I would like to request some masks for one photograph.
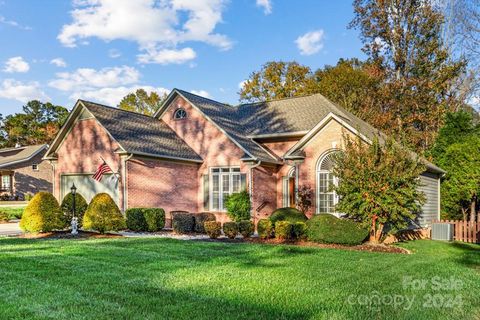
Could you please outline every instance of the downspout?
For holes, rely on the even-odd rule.
[[[255,218],[253,206],[253,169],[261,165],[261,161],[259,161],[254,165],[250,166],[249,171],[249,192],[251,207],[251,217],[252,217],[254,221],[254,226],[255,224]]]
[[[127,209],[128,200],[127,198],[128,196],[127,191],[127,184],[126,186],[127,181],[126,177],[127,173],[127,161],[129,161],[133,156],[133,154],[130,154],[129,156],[123,159],[122,171],[122,175],[123,195],[123,209],[124,213]]]

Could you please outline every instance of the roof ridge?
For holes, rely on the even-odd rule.
[[[148,115],[143,114],[138,112],[127,110],[121,109],[117,107],[114,107],[102,104],[95,102],[90,101],[81,99],[78,100],[82,102],[82,103],[85,102],[91,104],[97,105],[97,106],[115,110],[127,113],[130,113],[144,117],[146,117],[152,119],[156,119],[155,117]]]
[[[202,99],[208,100],[227,107],[233,107],[233,106],[219,101],[215,100],[214,99],[205,97],[182,89],[176,88],[172,89],[175,90],[176,90],[183,94],[184,93],[198,97]]]
[[[242,103],[235,105],[235,107],[248,106],[258,105],[260,104],[274,102],[286,100],[302,98],[318,95],[322,97],[325,97],[320,93],[310,93],[308,94],[300,95],[296,96],[273,99],[255,102],[246,103]]]

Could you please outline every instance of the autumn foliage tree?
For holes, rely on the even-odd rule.
[[[390,232],[405,228],[410,220],[415,220],[425,199],[425,195],[418,190],[420,181],[418,177],[426,169],[419,159],[390,139],[381,144],[377,138],[370,144],[363,142],[360,138],[354,139],[345,136],[345,151],[336,154],[336,165],[333,172],[339,179],[339,184],[334,188],[340,199],[335,211],[344,213],[349,218],[357,221],[370,230],[370,242],[378,243],[384,234],[387,224]]]
[[[134,93],[130,93],[123,98],[119,104],[118,107],[123,110],[131,111],[147,115],[152,115],[158,110],[166,96],[166,94],[161,95],[153,91],[149,94],[143,89],[137,89]]]

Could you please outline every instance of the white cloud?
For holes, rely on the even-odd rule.
[[[24,30],[31,30],[31,27],[27,26],[20,25],[18,22],[11,20],[9,20],[3,16],[0,16],[0,24],[3,24],[18,28]]]
[[[247,82],[249,80],[244,80],[240,82],[239,81],[238,87],[241,91],[242,90]]]
[[[208,94],[210,93],[204,90],[191,90],[190,92],[197,95],[207,98],[211,98],[210,94]]]
[[[71,13],[73,22],[63,26],[58,38],[63,45],[69,47],[75,47],[79,41],[92,37],[96,37],[105,41],[110,41],[118,39],[137,42],[140,50],[146,53],[139,55],[139,59],[143,58],[150,62],[155,62],[157,59],[145,59],[153,52],[165,52],[165,50],[181,51],[186,49],[176,50],[179,44],[189,41],[195,41],[207,43],[223,49],[229,49],[233,43],[224,35],[215,33],[216,25],[222,22],[222,14],[225,0],[165,0],[161,1],[149,0],[83,0],[74,2],[75,9]],[[160,64],[165,59],[158,59]]]
[[[50,61],[50,64],[53,64],[58,67],[66,67],[67,65],[63,58],[55,58]]]
[[[312,55],[319,52],[323,47],[324,30],[320,29],[321,30],[312,31],[298,37],[295,41],[299,50],[302,55]]]
[[[196,55],[195,51],[190,48],[184,48],[180,50],[170,49],[165,49],[157,51],[158,50],[148,50],[147,53],[138,55],[138,62],[146,64],[146,63],[169,64],[181,64],[191,60],[195,59]]]
[[[121,56],[121,52],[115,49],[110,49],[108,53],[110,58],[119,58]]]
[[[266,15],[268,15],[272,13],[272,4],[271,0],[256,0],[256,5],[263,8],[265,16]]]
[[[144,86],[140,85],[135,85],[128,87],[123,86],[117,87],[109,87],[93,90],[78,91],[71,94],[69,98],[73,100],[82,99],[91,100],[102,103],[112,106],[117,106],[124,96],[137,90],[141,88],[148,92],[155,91],[161,95],[170,92],[168,89],[161,87]]]
[[[17,72],[22,73],[28,72],[30,68],[29,64],[20,56],[16,56],[18,57],[13,57],[9,59],[5,62],[5,66],[3,70],[5,72],[9,73],[13,73]]]
[[[125,85],[137,83],[140,77],[140,73],[136,68],[125,66],[120,67],[104,68],[97,70],[90,68],[80,68],[73,72],[63,72],[55,74],[57,78],[49,82],[49,86],[62,91],[85,90],[89,90],[93,88],[100,88]]]
[[[24,103],[34,99],[43,100],[49,100],[48,96],[41,90],[38,82],[33,82],[23,83],[19,81],[12,79],[4,79],[0,86],[0,98],[10,99],[19,101]]]

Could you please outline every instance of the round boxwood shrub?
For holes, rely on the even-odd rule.
[[[307,221],[307,238],[311,241],[323,243],[330,243],[352,245],[361,244],[368,235],[368,230],[364,229],[357,223],[351,220],[338,218],[330,214],[319,214]]]
[[[296,223],[292,223],[292,237],[293,239],[302,240],[306,238],[306,232],[307,226],[305,222],[294,222]]]
[[[84,215],[83,224],[84,229],[96,230],[101,233],[104,233],[108,231],[118,231],[126,228],[126,223],[124,218],[118,207],[109,194],[105,193],[99,193],[93,198]]]
[[[194,215],[195,222],[194,231],[200,233],[205,233],[206,231],[204,225],[205,222],[210,221],[216,221],[216,218],[214,214],[209,212],[202,212]]]
[[[20,224],[21,229],[27,232],[48,232],[57,229],[61,229],[65,228],[65,224],[61,210],[58,202],[52,194],[47,192],[39,192],[30,200],[24,211]]]
[[[225,222],[223,225],[223,231],[226,236],[230,239],[234,239],[237,236],[238,232],[238,227],[236,222]]]
[[[225,205],[227,209],[227,214],[233,221],[237,221],[248,220],[251,218],[251,208],[250,197],[247,191],[241,191],[241,192],[228,195],[225,199]]]
[[[146,231],[153,232],[159,231],[163,229],[165,225],[165,211],[161,208],[144,208],[143,210],[142,208],[144,218],[146,222]]]
[[[291,240],[293,235],[292,228],[293,230],[293,225],[291,222],[287,221],[277,221],[275,224],[275,238],[279,239],[280,240]]]
[[[193,214],[189,213],[176,213],[173,215],[172,224],[173,230],[177,233],[181,234],[184,233],[189,233],[194,231],[195,220]]]
[[[254,228],[254,224],[249,220],[245,220],[238,222],[238,228],[239,232],[243,237],[244,238],[249,238],[252,234],[253,236]]]
[[[257,230],[258,234],[261,239],[267,239],[272,237],[273,235],[273,226],[272,222],[268,219],[260,219],[257,224]]]
[[[2,211],[0,211],[0,223],[5,223],[9,222],[10,218],[9,216],[6,212]]]
[[[71,224],[72,216],[73,201],[73,197],[72,193],[68,193],[63,199],[61,205],[61,209],[63,213],[63,218],[67,227]],[[75,199],[75,215],[78,219],[78,228],[82,227],[84,213],[87,210],[88,204],[82,195],[76,192]]]
[[[213,239],[217,239],[221,234],[221,224],[220,222],[212,221],[207,221],[204,223],[204,227],[206,232],[209,237]]]
[[[126,210],[125,215],[126,213],[126,224],[128,229],[134,231],[138,232],[141,231],[146,231],[147,229],[147,225],[143,210],[142,208],[131,208]]]
[[[294,208],[287,207],[285,208],[280,208],[274,211],[270,217],[270,219],[274,225],[279,221],[299,222],[306,222],[308,219],[306,215],[300,211]]]

